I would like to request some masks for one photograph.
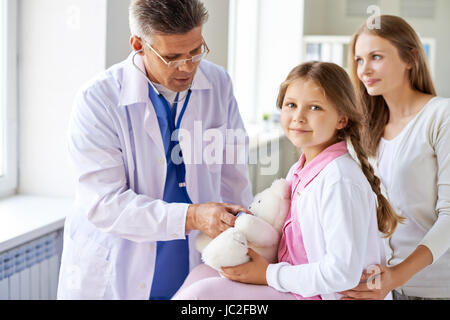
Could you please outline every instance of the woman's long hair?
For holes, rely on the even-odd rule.
[[[436,92],[428,65],[426,55],[421,41],[419,37],[412,27],[403,19],[396,16],[384,15],[375,18],[379,19],[380,23],[380,28],[368,29],[366,22],[359,28],[353,36],[350,46],[348,61],[350,69],[351,78],[355,87],[357,96],[361,101],[362,106],[367,117],[367,123],[368,129],[364,137],[364,142],[368,149],[369,156],[376,156],[379,143],[389,119],[389,110],[386,102],[382,96],[370,96],[367,91],[364,85],[359,79],[357,73],[357,63],[355,60],[355,45],[360,35],[364,33],[375,35],[390,41],[397,49],[400,57],[405,63],[409,63],[412,67],[409,73],[410,84],[413,89],[427,94],[436,95]]]
[[[338,131],[337,136],[338,140],[345,141],[349,141],[353,147],[360,163],[361,168],[378,200],[377,213],[377,218],[379,231],[383,233],[386,238],[391,236],[395,230],[398,223],[403,221],[403,218],[397,215],[385,197],[382,195],[380,186],[381,182],[379,178],[375,175],[374,171],[368,160],[368,155],[361,138],[364,127],[365,119],[364,114],[356,95],[351,81],[346,71],[337,65],[332,63],[316,62],[309,62],[300,65],[293,69],[288,76],[285,82],[281,84],[277,101],[277,107],[282,108],[283,102],[288,86],[294,81],[298,79],[303,79],[306,81],[312,81],[322,88],[324,93],[329,101],[332,102],[338,114],[348,118],[348,123],[346,127]]]

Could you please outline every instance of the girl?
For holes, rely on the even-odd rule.
[[[377,156],[379,175],[385,188],[389,200],[397,212],[406,218],[406,222],[397,229],[389,239],[387,267],[381,267],[381,284],[379,288],[371,290],[363,283],[353,290],[343,293],[349,298],[367,299],[382,298],[394,288],[394,299],[450,298],[450,231],[450,99],[437,97],[420,39],[411,26],[400,17],[384,15],[380,17],[380,28],[371,30],[364,25],[359,28],[352,39],[350,56],[351,74],[358,93],[362,100],[368,117],[369,134],[366,138],[370,156]]]
[[[300,159],[291,169],[287,179],[291,184],[291,209],[284,226],[278,254],[279,263],[271,264],[253,251],[249,249],[250,262],[240,266],[223,268],[223,274],[227,279],[221,278],[218,273],[203,265],[194,270],[174,299],[337,299],[341,297],[337,292],[354,287],[359,281],[361,272],[373,263],[384,264],[384,250],[379,231],[390,237],[400,219],[380,192],[380,183],[368,161],[360,140],[361,124],[363,120],[350,79],[344,70],[335,64],[311,62],[299,66],[292,70],[287,79],[281,86],[277,104],[281,111],[281,123],[285,133],[292,143],[304,151]],[[348,153],[346,139],[351,142],[362,167]]]

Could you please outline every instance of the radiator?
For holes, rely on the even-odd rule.
[[[24,244],[16,248],[0,253],[0,300],[52,300],[56,299],[62,243],[62,230],[61,230]]]

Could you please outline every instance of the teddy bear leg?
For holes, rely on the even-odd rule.
[[[235,228],[229,228],[214,239],[205,247],[202,253],[202,260],[206,264],[220,272],[222,267],[227,266],[236,266],[247,262],[250,260],[247,254],[248,250],[247,241],[244,235]]]

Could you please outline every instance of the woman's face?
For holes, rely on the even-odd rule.
[[[355,45],[355,60],[357,64],[357,72],[358,78],[362,81],[366,88],[369,95],[375,96],[398,92],[409,85],[409,75],[410,65],[405,62],[401,59],[397,48],[389,41],[381,37],[372,34],[364,33],[359,36]]]

